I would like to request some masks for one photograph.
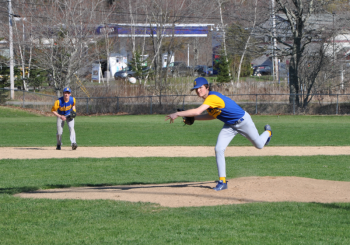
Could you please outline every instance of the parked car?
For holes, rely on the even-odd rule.
[[[117,79],[115,80],[129,77],[133,77],[131,76],[135,73],[131,70],[131,67],[129,66],[119,71],[114,74],[114,78]]]
[[[135,77],[135,71],[133,71],[131,66],[129,66],[119,71],[114,74],[114,78],[117,80],[120,79],[124,79],[130,77]],[[148,67],[143,67],[142,70],[142,75],[146,75],[148,73],[149,69]]]
[[[268,75],[272,75],[273,71],[271,66],[267,65],[261,65],[259,66],[253,66],[253,75],[255,76]],[[279,76],[285,78],[283,77],[287,77],[288,71],[288,69],[286,65],[287,64],[281,63],[279,65]]]
[[[165,71],[169,72],[167,74],[174,77],[189,76],[191,76],[193,73],[193,69],[185,64],[184,62],[172,62],[167,66],[169,67],[164,68],[165,70],[163,71],[167,72]]]
[[[209,76],[213,76],[218,74],[218,70],[215,69],[211,66],[209,66],[208,69],[208,74]]]
[[[208,74],[209,71],[207,66],[203,65],[198,65],[194,67],[194,76],[209,76],[209,72]]]
[[[270,66],[266,65],[261,65],[259,66],[254,66],[253,69],[253,75],[256,76],[267,75],[271,75],[272,73],[272,68]]]

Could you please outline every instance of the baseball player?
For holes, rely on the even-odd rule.
[[[72,150],[76,150],[78,146],[77,147],[76,140],[76,136],[74,128],[74,118],[76,114],[76,108],[75,106],[76,102],[74,97],[71,97],[71,89],[67,87],[63,89],[63,97],[61,97],[57,100],[55,102],[51,110],[53,113],[57,118],[57,146],[56,150],[61,150],[61,145],[62,137],[64,122],[67,122],[70,132],[70,138],[72,149]]]
[[[272,135],[272,131],[270,125],[265,126],[265,130],[260,136],[250,115],[245,111],[231,99],[217,92],[210,91],[208,81],[202,77],[194,79],[194,86],[191,91],[195,90],[198,96],[205,100],[203,104],[197,108],[184,111],[178,111],[172,114],[167,115],[165,120],[169,119],[172,124],[177,117],[183,117],[185,123],[188,118],[192,118],[188,124],[192,124],[194,120],[207,120],[218,119],[225,123],[219,134],[215,148],[216,160],[218,170],[219,180],[214,190],[219,191],[227,189],[226,174],[226,166],[224,152],[231,141],[238,133],[247,138],[256,148],[261,149],[270,142]],[[206,110],[208,114],[200,115]]]

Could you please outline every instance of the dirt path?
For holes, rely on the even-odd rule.
[[[0,159],[30,159],[53,158],[77,158],[81,157],[96,158],[123,157],[204,157],[215,156],[214,147],[204,147],[198,146],[194,147],[190,146],[172,146],[168,147],[79,147],[75,152],[69,147],[62,147],[61,151],[55,150],[55,147],[0,147]],[[248,145],[248,147],[228,147],[224,155],[233,157],[238,156],[268,156],[272,155],[285,156],[327,155],[350,155],[350,146],[340,147],[266,147],[260,150]]]
[[[98,187],[87,187],[41,190],[34,192],[17,194],[16,196],[27,198],[73,199],[101,199],[120,200],[134,202],[148,202],[157,203],[162,206],[171,207],[198,206],[207,206],[237,204],[256,202],[280,202],[284,201],[329,203],[334,202],[350,202],[350,182],[320,180],[297,177],[253,177],[247,177],[228,180],[229,189],[218,192],[211,189],[216,185],[214,181],[190,183],[180,183],[153,185],[114,186]],[[214,156],[214,147],[79,147],[75,152],[66,146],[59,152],[53,147],[40,147],[30,148],[26,147],[0,148],[0,159],[62,158],[93,157],[93,158],[116,157],[181,157]],[[350,147],[267,147],[262,150],[258,150],[252,147],[227,147],[226,156],[266,156],[270,155],[289,156],[318,155],[350,155]]]

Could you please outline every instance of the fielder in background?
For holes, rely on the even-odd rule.
[[[198,96],[205,100],[203,104],[197,108],[184,111],[178,111],[172,114],[167,115],[165,120],[169,119],[172,124],[177,117],[183,117],[185,123],[192,124],[196,120],[207,120],[218,119],[225,123],[219,134],[215,148],[216,159],[219,177],[219,181],[214,189],[217,191],[227,189],[226,174],[226,165],[224,152],[231,141],[238,133],[247,138],[256,148],[261,149],[271,141],[272,131],[270,125],[266,125],[263,130],[265,130],[260,136],[250,115],[245,111],[231,99],[217,92],[210,91],[208,81],[202,77],[194,79],[194,86],[191,91],[195,90]],[[208,114],[200,115],[206,110]],[[194,120],[188,120],[189,117],[194,117]]]
[[[72,150],[76,150],[78,146],[77,147],[76,140],[76,136],[74,128],[74,119],[76,115],[76,108],[75,106],[76,102],[74,97],[71,97],[71,89],[69,88],[64,88],[63,93],[64,95],[57,100],[55,102],[51,110],[53,113],[57,118],[57,146],[56,150],[61,150],[62,138],[64,123],[66,121],[70,131],[70,138],[72,149]]]

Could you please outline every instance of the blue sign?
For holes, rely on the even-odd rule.
[[[163,36],[180,36],[186,37],[194,36],[192,37],[199,36],[207,36],[209,31],[207,26],[202,27],[180,26],[170,27],[172,26],[165,26],[160,28],[156,27],[152,28],[150,27],[144,26],[142,27],[136,27],[134,30],[130,27],[119,27],[118,30],[118,36],[129,36],[133,35],[138,36],[147,36],[156,35],[160,31]]]
[[[103,35],[107,33],[109,35],[114,35],[118,34],[118,26],[116,25],[108,25],[104,26],[98,26],[96,29],[96,34],[101,35]]]
[[[96,35],[102,35],[106,34],[115,36],[116,34],[120,37],[128,37],[132,36],[141,37],[149,37],[156,34],[160,31],[162,36],[188,37],[207,37],[208,33],[209,33],[209,29],[207,25],[180,25],[176,26],[169,25],[165,25],[161,27],[151,27],[146,24],[140,24],[133,26],[134,27],[124,24],[119,25],[117,24],[110,24],[103,26],[98,26],[96,29]]]

